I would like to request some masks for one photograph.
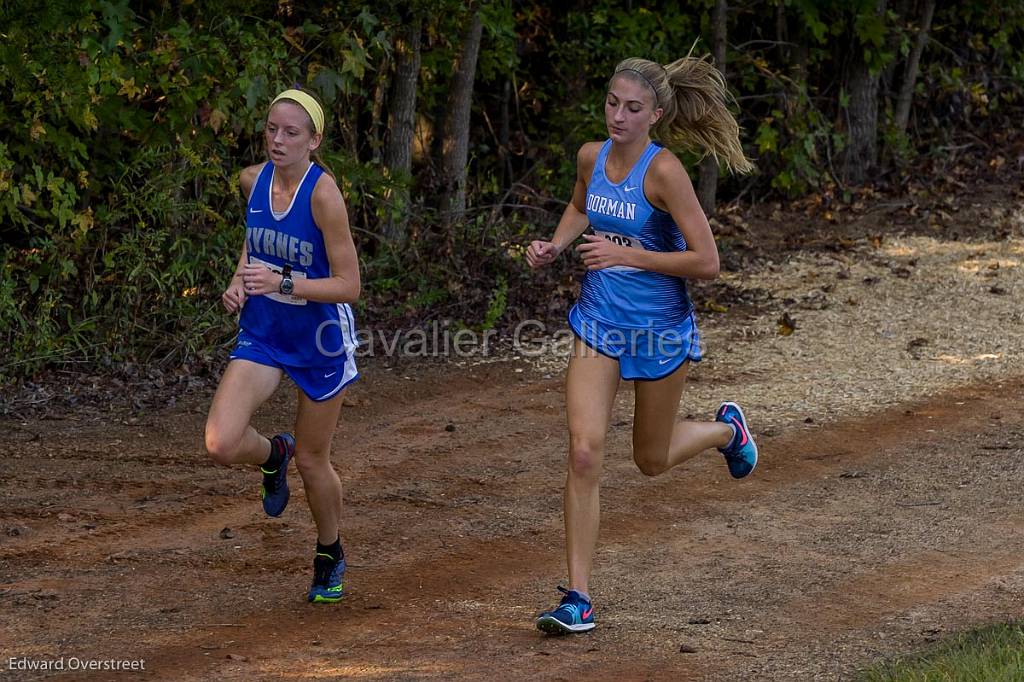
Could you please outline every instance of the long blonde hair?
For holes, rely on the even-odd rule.
[[[721,73],[709,60],[707,55],[700,57],[688,55],[665,66],[643,58],[628,58],[617,64],[613,78],[623,76],[650,87],[656,98],[655,107],[663,108],[663,114],[654,127],[654,137],[670,147],[688,149],[714,158],[720,163],[724,162],[732,173],[747,173],[753,170],[753,164],[745,157],[739,138],[739,125],[727,106],[734,101]]]

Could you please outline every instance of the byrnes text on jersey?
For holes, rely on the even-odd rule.
[[[311,242],[302,240],[292,235],[269,228],[257,227],[247,227],[246,236],[248,247],[248,253],[272,256],[307,267],[313,263],[314,246]]]

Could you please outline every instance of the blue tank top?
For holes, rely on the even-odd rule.
[[[612,142],[607,140],[598,154],[588,188],[586,203],[587,216],[596,234],[624,246],[658,252],[685,251],[688,246],[670,214],[653,206],[646,198],[643,187],[647,168],[663,146],[652,141],[621,183],[610,183],[604,171]],[[684,278],[623,266],[616,266],[586,273],[577,305],[584,314],[606,323],[625,328],[670,327],[683,323],[693,310]]]
[[[264,344],[277,362],[292,367],[335,367],[343,358],[342,353],[352,353],[356,347],[354,321],[350,305],[308,301],[295,296],[273,293],[248,298],[241,312],[240,327]],[[292,279],[329,277],[331,273],[322,233],[313,220],[311,202],[312,193],[324,169],[311,162],[287,210],[277,218],[272,211],[272,188],[274,165],[268,161],[261,170],[247,204],[246,246],[249,263],[263,264],[279,273],[286,264],[292,266]]]

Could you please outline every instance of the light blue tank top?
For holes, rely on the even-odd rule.
[[[264,344],[277,362],[291,367],[325,367],[337,365],[343,353],[355,350],[355,327],[351,307],[347,304],[320,303],[278,293],[249,297],[241,312],[240,327]],[[247,205],[246,247],[249,263],[262,263],[278,273],[286,263],[292,267],[292,279],[329,277],[331,273],[323,237],[313,218],[311,204],[312,193],[323,171],[320,166],[311,163],[294,196],[291,204],[283,214],[273,215],[271,199],[274,165],[268,161],[261,170]]]
[[[604,171],[612,142],[608,139],[599,152],[588,187],[586,210],[591,225],[597,235],[628,247],[661,252],[685,251],[688,246],[670,214],[653,206],[644,195],[644,180],[649,164],[663,147],[652,140],[622,183],[610,183]],[[693,310],[684,278],[622,266],[586,272],[577,306],[583,314],[606,323],[624,328],[671,327],[683,323]]]

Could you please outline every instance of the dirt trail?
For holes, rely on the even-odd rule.
[[[897,230],[890,215],[869,210],[847,223],[815,227],[816,239],[784,220],[723,240],[723,253],[737,266],[715,283],[695,288],[707,359],[692,370],[679,414],[708,417],[723,397],[741,401],[758,437],[763,459],[753,477],[735,483],[716,454],[706,455],[656,479],[645,478],[629,460],[632,388],[622,387],[610,434],[602,490],[602,528],[593,584],[599,628],[575,639],[544,638],[532,626],[534,615],[555,603],[564,574],[561,505],[566,439],[560,354],[485,364],[366,364],[335,437],[333,457],[346,489],[345,543],[350,566],[344,603],[323,609],[305,604],[314,533],[301,489],[279,520],[261,514],[257,473],[216,467],[203,455],[201,437],[209,396],[181,397],[176,406],[147,412],[104,405],[1,421],[0,514],[0,667],[6,679],[39,679],[60,674],[24,671],[22,661],[145,660],[145,673],[64,672],[67,679],[254,680],[307,679],[498,679],[843,680],[874,659],[906,652],[960,629],[1024,616],[1024,380],[1019,359],[1024,356],[1024,216],[1016,180],[991,198],[978,197],[951,219],[974,230],[963,237],[913,216]],[[256,415],[258,428],[269,433],[289,428],[295,399],[284,389]]]
[[[64,673],[75,679],[478,679],[500,677],[655,679],[841,679],[875,657],[902,652],[955,630],[1024,614],[1024,416],[1019,408],[1024,386],[1020,380],[947,392],[922,403],[889,406],[873,415],[761,436],[763,463],[751,479],[734,483],[717,456],[705,456],[656,480],[637,473],[628,456],[630,387],[623,387],[602,488],[603,524],[594,585],[600,627],[575,639],[544,638],[532,628],[532,615],[555,602],[564,571],[560,509],[565,443],[561,382],[510,361],[458,370],[428,365],[409,377],[372,366],[337,432],[334,460],[346,486],[347,599],[336,607],[314,608],[304,602],[313,529],[300,489],[280,520],[261,516],[253,473],[214,467],[201,456],[204,402],[143,416],[9,422],[0,516],[0,651],[5,672],[11,658],[145,659],[146,674]],[[258,416],[267,431],[285,427],[294,401],[284,390]],[[9,671],[12,680],[47,676]]]

